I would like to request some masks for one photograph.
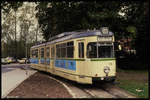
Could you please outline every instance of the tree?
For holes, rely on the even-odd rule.
[[[148,13],[148,1],[102,1],[86,2],[82,1],[76,2],[70,2],[64,1],[62,2],[38,2],[36,7],[37,13],[36,15],[38,19],[40,28],[42,29],[44,38],[48,41],[50,37],[54,36],[62,32],[69,31],[79,30],[84,29],[95,29],[93,28],[99,29],[100,27],[107,26],[113,33],[114,31],[116,41],[121,39],[124,38],[130,38],[133,40],[132,43],[132,48],[136,49],[137,53],[137,57],[141,60],[147,61],[148,56],[144,56],[147,55],[149,50],[146,48],[149,42],[148,31],[148,20],[149,22]],[[119,12],[121,12],[125,15],[120,15]]]
[[[14,57],[16,54],[17,58],[24,57],[25,57],[25,45],[27,45],[27,51],[29,52],[30,47],[34,44],[37,39],[41,40],[41,33],[39,27],[37,32],[37,30],[38,22],[36,21],[34,9],[35,5],[34,4],[36,3],[33,3],[23,2],[23,5],[20,7],[18,9],[16,13],[18,13],[17,16],[16,18],[15,13],[13,9],[11,7],[8,11],[10,12],[4,11],[2,8],[2,37],[1,41],[4,41],[6,45],[7,44],[2,52],[7,51],[9,50],[9,52],[5,55]],[[9,2],[6,4],[10,7],[11,2]],[[15,24],[15,16],[17,21],[17,24]],[[15,27],[17,27],[17,31],[15,33]],[[26,54],[28,54],[27,56],[29,57],[29,53]],[[7,6],[6,8],[8,8]],[[36,36],[37,38],[36,40]],[[16,46],[17,44],[17,48]],[[27,33],[29,34],[26,34]]]
[[[98,29],[103,26],[107,26],[114,31],[119,33],[122,28],[120,27],[115,27],[117,23],[118,24],[121,24],[120,21],[125,21],[120,18],[119,19],[118,11],[120,10],[122,2],[108,1],[110,2],[96,2],[98,1],[90,2],[82,2],[84,1],[76,2],[70,2],[65,1],[61,2],[39,2],[36,8],[38,12],[36,13],[41,28],[42,28],[44,38],[47,40],[51,37],[58,34],[62,32],[69,31],[79,30],[84,29],[92,29],[96,28]],[[116,28],[117,28],[119,29],[117,30]]]
[[[17,48],[16,35],[17,35],[16,30],[16,19],[17,15],[16,14],[17,10],[21,5],[22,7],[23,2],[2,2],[1,7],[2,5],[2,10],[3,8],[4,12],[9,13],[12,8],[15,12],[15,46],[16,50],[15,51],[17,52]],[[17,59],[16,56],[17,58],[17,54],[16,52],[15,55],[15,59]]]
[[[139,60],[145,63],[148,63],[148,55],[149,51],[147,47],[148,44],[149,46],[149,39],[150,41],[148,34],[149,34],[148,31],[148,26],[149,18],[148,7],[149,2],[147,1],[129,1],[131,2],[127,2],[123,3],[123,7],[124,5],[125,9],[123,9],[123,11],[125,14],[125,15],[127,22],[128,26],[131,26],[137,28],[135,29],[136,31],[136,35],[133,31],[133,34],[130,36],[135,40],[133,41],[135,45],[134,46],[137,52],[137,56]]]

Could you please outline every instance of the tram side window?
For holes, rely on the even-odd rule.
[[[79,58],[84,58],[84,43],[82,42],[78,44],[79,48],[78,46],[79,55]]]
[[[56,56],[57,58],[61,58],[66,57],[66,43],[62,43],[64,44],[60,44],[56,45]]]
[[[73,41],[69,42],[56,45],[56,57],[59,58],[66,58],[64,57],[72,58],[73,56],[73,52],[74,48],[73,45]]]
[[[44,48],[41,48],[41,58],[44,58]]]
[[[87,57],[90,58],[97,58],[97,47],[95,42],[91,42],[93,43],[89,43],[87,46]]]
[[[66,43],[62,43],[64,44],[61,44],[61,57],[66,57]]]
[[[69,58],[73,58],[74,50],[74,42],[72,40],[71,42],[67,42],[67,57]]]
[[[36,58],[38,58],[38,50],[37,48],[34,52],[35,59]]]
[[[35,52],[35,50],[31,50],[31,57],[34,58]]]
[[[61,57],[61,50],[60,45],[56,45],[56,56],[57,58]]]
[[[48,59],[50,55],[50,50],[48,46],[46,49],[46,55]]]

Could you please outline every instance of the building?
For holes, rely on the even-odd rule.
[[[128,53],[132,53],[136,54],[136,49],[135,51],[132,47],[132,39],[130,38],[123,38],[117,41],[120,47],[122,48],[120,49]]]

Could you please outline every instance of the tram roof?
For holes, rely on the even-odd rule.
[[[86,31],[82,31],[78,32],[79,31],[68,32],[64,32],[55,36],[51,38],[50,38],[48,42],[36,45],[35,45],[30,48],[33,48],[41,46],[48,44],[52,44],[58,42],[65,41],[66,40],[78,38],[92,36],[113,36],[114,34],[110,31],[109,30],[108,34],[101,34],[103,33],[99,30],[90,30]]]

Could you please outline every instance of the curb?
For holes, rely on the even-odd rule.
[[[58,82],[63,85],[72,96],[74,98],[76,98],[75,94],[74,94],[70,88],[64,83],[50,76],[48,77]]]

